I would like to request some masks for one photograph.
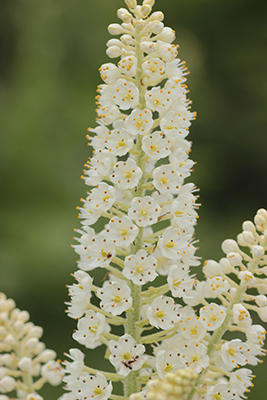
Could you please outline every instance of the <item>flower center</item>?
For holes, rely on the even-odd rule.
[[[148,211],[146,209],[142,209],[141,211],[141,215],[144,216],[146,215]]]
[[[121,147],[125,146],[125,142],[122,140],[118,142],[118,145]]]
[[[101,395],[102,394],[102,390],[99,388],[95,388],[94,390],[94,394],[97,395]]]
[[[152,151],[156,151],[158,147],[158,146],[154,144],[155,145],[151,145],[150,147]]]
[[[231,348],[229,348],[229,351],[228,349],[230,355],[233,356],[237,355],[236,354],[235,350]]]
[[[117,295],[115,295],[113,299],[114,302],[116,303],[120,303],[121,301],[121,297]]]
[[[131,358],[131,356],[129,352],[123,354],[123,359],[127,361],[129,361]]]
[[[169,179],[163,177],[162,179],[161,177],[161,182],[162,184],[166,184],[169,180]]]
[[[136,270],[138,273],[142,273],[144,269],[142,266],[137,266]]]
[[[157,311],[156,313],[156,317],[160,318],[161,320],[164,316],[164,312],[162,311]]]
[[[91,333],[96,333],[97,331],[97,326],[91,326],[88,328]]]
[[[178,287],[182,282],[182,280],[178,281],[180,280],[174,280],[173,282],[173,286],[176,287]]]
[[[124,173],[125,178],[127,178],[127,179],[132,177],[132,175],[131,171],[128,171]]]
[[[165,247],[169,248],[173,248],[175,245],[176,244],[172,241],[171,241],[167,243],[166,242]]]
[[[122,236],[126,236],[127,234],[127,230],[125,229],[121,229],[120,232],[121,237]]]
[[[168,364],[165,368],[165,372],[169,372],[173,369],[172,365]]]

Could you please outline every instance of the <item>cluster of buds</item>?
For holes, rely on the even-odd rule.
[[[12,400],[43,400],[43,398],[37,393],[44,385],[47,382],[54,386],[59,385],[62,380],[63,375],[63,369],[58,361],[55,361],[56,353],[52,350],[46,349],[44,343],[40,342],[39,340],[43,332],[42,328],[29,321],[29,315],[27,311],[22,311],[15,307],[15,302],[11,299],[7,299],[3,293],[0,293],[0,394],[0,400],[9,400],[12,394]]]
[[[69,287],[68,315],[78,321],[72,338],[90,350],[102,345],[107,347],[106,356],[114,368],[114,373],[99,371],[84,363],[85,354],[80,349],[71,349],[68,355],[70,360],[64,362],[67,374],[64,379],[67,392],[62,398],[66,400],[124,400],[134,393],[139,393],[136,398],[159,398],[151,395],[157,386],[169,386],[169,398],[181,389],[180,398],[184,400],[239,400],[251,384],[252,372],[248,369],[239,367],[248,364],[256,365],[263,354],[264,329],[259,325],[253,325],[249,310],[256,311],[265,321],[267,285],[265,279],[255,275],[264,273],[266,261],[266,211],[260,210],[256,218],[256,227],[251,223],[245,223],[244,231],[239,237],[239,244],[249,246],[251,256],[241,251],[237,243],[229,240],[222,243],[226,256],[219,263],[209,260],[204,265],[205,280],[199,282],[191,269],[201,263],[195,253],[194,227],[197,222],[198,195],[195,185],[185,181],[191,174],[194,163],[189,157],[191,144],[187,139],[191,122],[196,114],[190,110],[191,102],[187,97],[186,75],[190,72],[178,57],[178,46],[174,45],[175,34],[172,29],[164,26],[162,12],[151,13],[154,0],[144,0],[142,5],[137,5],[136,0],[124,0],[129,9],[119,8],[118,17],[124,22],[109,25],[109,33],[120,37],[108,41],[107,56],[120,59],[115,63],[101,65],[100,74],[104,83],[98,87],[97,106],[97,127],[89,130],[88,140],[93,149],[93,155],[88,161],[82,177],[89,189],[82,206],[78,207],[82,228],[75,231],[81,236],[75,238],[79,244],[73,246],[79,256],[78,269],[73,275],[77,282]],[[185,390],[174,384],[176,377],[186,375],[187,367],[195,375]],[[226,340],[224,335],[227,330],[242,332],[246,338],[246,342],[240,339]],[[115,393],[112,382],[123,381],[124,397]],[[95,282],[90,272],[98,268],[103,271],[101,283]],[[259,296],[250,294],[251,288],[259,289]]]

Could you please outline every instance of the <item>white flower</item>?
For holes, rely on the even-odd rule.
[[[200,310],[200,321],[202,324],[206,329],[208,331],[212,330],[213,331],[219,328],[223,322],[225,318],[225,308],[222,306],[220,306],[215,303],[210,303],[209,306],[202,307]]]
[[[137,58],[134,56],[128,56],[123,58],[117,63],[121,72],[128,76],[135,76],[136,72],[137,62]]]
[[[119,69],[112,63],[106,63],[101,66],[99,70],[100,74],[101,77],[104,82],[108,84],[113,84],[121,77],[121,73]]]
[[[112,387],[111,383],[107,384],[106,378],[100,373],[98,373],[94,376],[95,375],[90,375],[83,371],[80,377],[70,387],[66,388],[73,391],[71,393],[75,395],[74,399],[81,400],[92,399],[107,400],[112,392]],[[74,398],[70,397],[71,400]]]
[[[99,288],[97,291],[97,296],[101,299],[100,306],[104,311],[112,313],[114,315],[118,315],[130,308],[132,304],[132,300],[130,288],[126,284],[122,283],[114,282],[110,281],[104,283],[103,288]]]
[[[191,368],[192,369],[197,373],[199,373],[209,365],[209,357],[207,354],[207,348],[204,344],[200,343],[189,343],[189,344],[185,346],[182,350],[183,355],[182,356],[182,361],[186,366]]]
[[[107,149],[117,156],[122,156],[126,154],[130,151],[133,146],[133,141],[130,135],[126,129],[122,128],[121,129],[115,128],[117,129],[112,130],[109,138],[106,143],[106,145]]]
[[[170,297],[164,296],[160,296],[153,300],[153,301],[146,311],[146,315],[151,325],[164,330],[171,329],[178,320],[177,312],[175,309],[175,304],[174,300]]]
[[[89,274],[83,271],[76,271],[73,276],[77,280],[78,284],[70,285],[68,287],[69,293],[72,298],[72,300],[78,303],[79,302],[86,300],[90,300],[91,296],[92,282],[93,281]]]
[[[238,276],[239,280],[240,278],[241,284],[245,284],[246,286],[251,287],[256,283],[256,280],[252,273],[249,271],[242,271],[240,272],[239,272]]]
[[[257,344],[261,346],[264,344],[265,336],[266,334],[266,330],[260,325],[251,325],[246,331],[246,335],[247,339],[250,343]]]
[[[27,394],[26,399],[27,400],[43,400],[43,396],[42,398],[38,393],[34,392],[33,393]]]
[[[163,158],[167,156],[171,153],[170,146],[170,140],[163,138],[163,133],[159,131],[156,131],[152,133],[143,137],[142,144],[142,148],[143,150],[151,159],[156,160]]]
[[[69,377],[68,375],[63,378],[63,381],[68,383],[69,382],[75,380],[79,377],[83,369],[84,365],[84,360],[83,362],[85,355],[78,349],[70,349],[68,354],[64,354],[69,357],[72,361],[71,362],[67,361],[64,361],[63,364],[65,367],[65,371],[71,375]]]
[[[215,298],[219,296],[221,294],[227,292],[230,288],[230,286],[228,282],[224,277],[218,276],[214,276],[207,279],[206,298]]]
[[[160,79],[161,81],[165,70],[165,64],[161,59],[157,58],[150,58],[149,60],[145,61],[142,65],[143,71],[145,75],[146,76],[145,81],[148,86],[156,82]]]
[[[86,395],[88,399],[90,398],[96,400],[107,400],[110,396],[112,392],[112,386],[111,382],[108,384],[106,379],[104,375],[100,373],[95,374],[97,375],[90,375],[87,377],[82,379],[87,381],[85,382],[84,382],[86,386]]]
[[[119,108],[115,105],[110,103],[106,103],[105,106],[99,106],[99,108],[97,110],[97,114],[98,116],[104,124],[109,125],[113,123],[115,121],[120,118],[121,114]]]
[[[101,233],[93,237],[86,247],[84,247],[83,253],[80,252],[81,257],[81,261],[79,267],[84,270],[91,270],[100,267],[104,268],[105,266],[109,265],[112,259],[116,252],[114,244],[106,239],[105,232],[101,232]]]
[[[143,227],[152,225],[156,223],[160,214],[161,209],[157,202],[153,198],[149,196],[142,197],[136,197],[132,200],[131,207],[128,212],[129,217],[135,221],[138,226]]]
[[[203,339],[206,334],[206,330],[204,326],[200,323],[199,318],[194,314],[189,315],[185,313],[182,313],[182,318],[180,321],[180,329],[182,336],[190,342],[193,343],[197,343],[202,339]]]
[[[248,328],[251,326],[252,322],[251,316],[250,315],[247,309],[241,304],[234,304],[233,309],[233,317],[235,324],[236,324],[241,327],[245,327]]]
[[[238,364],[243,365],[247,364],[246,356],[242,353],[248,349],[248,345],[245,343],[241,343],[243,342],[239,339],[234,339],[232,340],[224,343],[221,347],[222,354],[222,358],[225,364],[232,366],[232,368],[236,367]]]
[[[167,91],[159,87],[155,87],[145,93],[145,96],[147,107],[154,111],[158,111],[161,114],[166,112],[171,105],[172,101]]]
[[[114,165],[116,161],[116,157],[109,151],[105,149],[103,150],[97,150],[94,154],[90,161],[88,168],[85,172],[84,180],[87,185],[97,185],[104,179],[109,179],[110,174]]]
[[[181,119],[174,110],[169,110],[160,121],[160,127],[161,129],[167,137],[171,140],[175,140],[178,138],[184,138],[188,135],[189,131],[181,127]]]
[[[41,374],[51,385],[56,386],[60,384],[64,375],[64,371],[61,365],[56,361],[51,360],[42,366],[41,370]]]
[[[105,318],[101,313],[96,313],[92,310],[88,310],[83,318],[79,319],[77,327],[79,329],[73,333],[73,338],[78,342],[86,346],[85,347],[93,349],[102,344],[103,342],[99,341],[101,333],[105,331]]]
[[[116,246],[129,246],[134,240],[138,234],[139,230],[137,226],[133,223],[132,223],[131,219],[126,216],[118,217],[116,216],[111,219],[109,223],[106,227],[107,237],[110,241],[111,239]]]
[[[169,164],[155,168],[153,172],[153,184],[158,191],[163,194],[169,193],[176,194],[178,193],[181,186],[183,182],[183,179],[173,166]]]
[[[149,281],[153,281],[158,274],[155,272],[157,264],[157,260],[152,256],[147,254],[146,250],[139,250],[137,253],[126,257],[124,263],[125,267],[123,270],[123,275],[127,278],[132,280],[135,285],[142,285]]]
[[[135,371],[141,368],[143,364],[144,360],[144,356],[145,348],[141,343],[137,345],[135,341],[129,334],[125,334],[117,341],[113,340],[109,341],[109,349],[111,353],[109,357],[111,364],[115,367],[117,371],[120,375],[127,376],[131,371]]]
[[[148,134],[153,124],[153,120],[151,111],[148,109],[134,109],[131,113],[126,119],[126,127],[129,132],[130,133],[135,136],[135,135],[140,134],[145,135],[143,134]]]
[[[228,386],[227,382],[219,382],[214,386],[208,389],[207,398],[207,400],[232,400],[234,397],[237,400],[239,400],[237,395],[236,397],[236,394],[233,389],[232,389]]]
[[[181,252],[186,251],[186,247],[188,247],[188,235],[181,233],[181,231],[176,228],[170,227],[168,227],[165,231],[162,236],[158,241],[158,245],[161,251],[164,256],[173,260],[177,260],[181,259],[183,253]]]
[[[189,274],[189,268],[188,266],[181,263],[177,263],[179,264],[172,265],[170,268],[167,280],[168,283],[173,297],[183,297],[184,294],[191,289],[195,281],[195,280],[190,277]]]
[[[98,209],[104,212],[105,212],[110,209],[113,204],[114,204],[116,197],[116,190],[114,187],[103,182],[102,182],[89,192],[91,193],[87,199],[87,202],[90,203],[92,209],[93,208]]]
[[[182,361],[182,353],[180,349],[178,348],[172,348],[174,349],[165,350],[161,350],[157,353],[156,358],[156,367],[157,375],[158,373],[160,379],[163,379],[163,377],[165,373],[174,372],[178,370],[179,368],[183,368],[185,366],[184,365]]]
[[[9,376],[4,376],[0,381],[0,392],[4,393],[9,392],[15,389],[17,385],[17,383],[15,379],[13,377]]]
[[[232,372],[230,377],[229,386],[234,389],[242,393],[243,392],[249,387],[252,386],[252,377],[253,379],[252,371],[246,368],[240,368],[237,370]]]
[[[111,181],[115,184],[121,189],[125,190],[126,189],[132,189],[136,186],[137,186],[140,179],[142,175],[142,170],[139,168],[134,160],[130,158],[128,158],[126,162],[122,161],[117,162],[114,166],[114,169],[110,177]]]
[[[117,80],[113,87],[113,99],[116,104],[123,110],[126,110],[130,108],[134,108],[139,102],[139,91],[135,84],[131,83],[126,80],[121,78],[122,79]]]

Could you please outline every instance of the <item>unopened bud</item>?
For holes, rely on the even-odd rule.
[[[122,50],[117,46],[113,46],[109,47],[106,51],[106,54],[111,58],[115,58],[120,56],[122,54]]]
[[[262,257],[265,253],[265,251],[263,247],[258,245],[254,245],[253,247],[252,245],[251,252],[253,256],[253,258],[258,258]]]
[[[118,24],[110,24],[108,27],[108,32],[112,35],[118,35],[124,33],[122,26]]]
[[[151,10],[151,6],[147,5],[143,5],[141,8],[141,13],[143,18],[145,18],[150,14]]]
[[[119,17],[123,22],[128,23],[130,23],[131,22],[133,18],[131,14],[124,8],[120,8],[117,12],[118,19]]]
[[[163,30],[164,26],[162,22],[155,20],[153,21],[151,21],[149,25],[149,29],[155,34],[160,34]]]
[[[159,12],[155,12],[151,14],[150,18],[151,22],[153,20],[163,21],[164,19],[164,14],[162,12],[158,11]]]
[[[155,2],[155,0],[144,0],[143,2],[143,6],[147,5],[151,7],[152,8],[154,6]]]
[[[125,0],[125,2],[129,9],[130,8],[135,8],[137,4],[136,0]]]
[[[6,376],[0,380],[0,390],[3,392],[9,392],[13,390],[16,386],[16,382],[15,379],[9,376]]]
[[[260,307],[266,307],[267,305],[267,297],[263,295],[259,295],[257,296],[256,296],[255,300],[256,304]]]
[[[231,252],[238,252],[239,250],[239,248],[237,242],[231,239],[226,239],[228,240],[223,241],[222,246],[221,246],[224,253],[227,254]]]

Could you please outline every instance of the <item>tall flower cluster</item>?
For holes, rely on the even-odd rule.
[[[255,220],[256,226],[249,222],[244,223],[244,230],[238,238],[239,244],[248,246],[249,253],[242,251],[236,242],[229,240],[222,243],[226,256],[219,263],[209,260],[204,265],[205,280],[199,282],[191,270],[200,263],[195,253],[194,227],[197,221],[197,188],[184,180],[190,176],[194,163],[189,157],[191,145],[187,138],[191,121],[195,119],[187,93],[186,77],[189,72],[178,57],[178,46],[174,45],[175,32],[162,24],[163,14],[159,12],[150,13],[155,0],[145,0],[138,6],[135,0],[124,0],[129,9],[122,8],[117,11],[122,23],[109,25],[109,33],[120,38],[108,40],[107,55],[119,61],[102,65],[99,71],[103,82],[98,88],[97,105],[97,126],[89,131],[88,139],[94,153],[88,160],[82,177],[89,188],[79,212],[82,227],[76,230],[78,244],[73,246],[79,256],[78,269],[73,275],[76,282],[68,287],[70,298],[68,305],[68,316],[77,320],[77,327],[72,337],[89,350],[105,344],[107,348],[106,355],[114,369],[113,373],[98,370],[84,363],[85,354],[80,349],[71,349],[65,364],[67,375],[64,379],[68,393],[62,397],[68,400],[87,400],[128,399],[131,394],[138,393],[137,398],[154,398],[151,393],[159,383],[146,384],[153,378],[168,382],[182,369],[188,368],[198,375],[190,384],[190,391],[183,392],[183,399],[238,400],[251,384],[252,372],[246,368],[238,368],[249,364],[256,365],[263,353],[264,329],[259,325],[253,325],[250,313],[256,311],[263,320],[267,320],[266,279],[260,276],[265,273],[267,238],[266,234],[267,212],[260,209]],[[223,336],[227,330],[241,332],[245,338],[228,340]],[[124,396],[118,396],[113,389],[112,381],[123,381]],[[97,285],[90,272],[98,268],[102,270],[102,281]],[[255,295],[251,288],[257,289],[261,294]],[[95,231],[100,225],[103,230]]]
[[[11,299],[7,299],[3,293],[0,293],[0,400],[9,400],[12,393],[16,392],[16,399],[12,396],[13,400],[19,399],[24,400],[44,400],[37,392],[45,385],[46,381],[55,387],[61,383],[64,371],[59,362],[55,361],[56,353],[52,350],[46,349],[44,343],[40,342],[39,340],[43,332],[42,328],[29,321],[29,315],[27,311],[22,311],[15,307],[15,302]]]

